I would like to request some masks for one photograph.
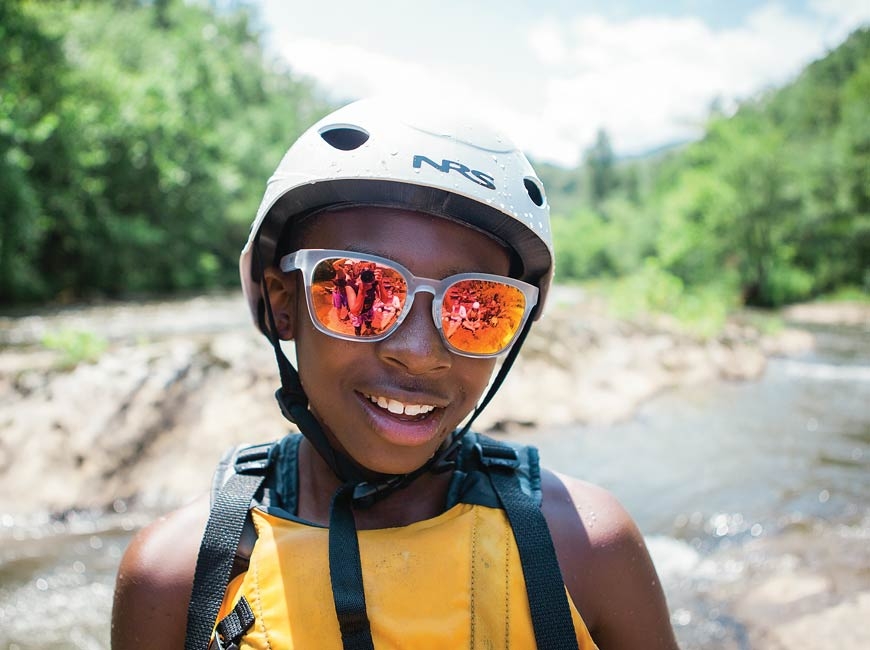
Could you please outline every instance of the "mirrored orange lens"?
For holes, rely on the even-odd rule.
[[[313,270],[311,285],[311,300],[316,317],[322,326],[332,332],[363,339],[381,335],[394,327],[407,299],[407,284],[401,273],[389,266],[367,260],[334,257],[323,259]]]
[[[504,351],[516,335],[525,312],[525,296],[521,290],[513,286],[495,281],[481,280],[462,280],[450,286],[444,297],[441,309],[442,326],[446,338],[452,346],[461,351],[473,354],[496,354]]]

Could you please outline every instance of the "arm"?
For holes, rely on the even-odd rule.
[[[345,279],[346,277],[343,265],[346,261],[343,259],[338,259],[333,262],[332,266],[335,273],[335,279]]]
[[[383,270],[377,267],[374,271],[375,279],[375,285],[377,293],[377,297],[385,304],[389,301],[386,290],[384,286],[383,277]]]
[[[122,558],[116,585],[112,615],[111,646],[113,650],[153,650],[180,649],[184,647],[188,605],[200,542],[208,516],[208,498],[201,498],[146,527],[136,535]]]
[[[607,491],[584,482],[545,472],[543,478],[544,500],[542,509],[550,527],[565,582],[571,596],[600,650],[629,650],[642,647],[648,650],[677,650],[676,644],[663,591],[640,531],[620,503]]]
[[[351,282],[348,282],[345,288],[348,305],[348,311],[355,315],[359,315],[362,309],[364,295],[363,297],[361,290],[358,294]]]

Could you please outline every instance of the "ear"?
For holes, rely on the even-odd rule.
[[[275,324],[279,338],[283,340],[290,340],[294,338],[295,332],[296,297],[296,279],[294,274],[286,274],[274,267],[269,267],[264,272],[264,283],[275,321]],[[268,317],[266,317],[266,324],[269,324]]]

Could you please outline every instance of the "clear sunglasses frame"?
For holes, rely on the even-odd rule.
[[[472,272],[453,275],[441,280],[414,276],[405,266],[387,258],[353,251],[333,249],[301,249],[280,258],[279,269],[285,273],[297,270],[302,273],[308,308],[311,321],[320,332],[339,339],[358,342],[375,342],[384,340],[396,331],[410,312],[417,294],[421,292],[432,294],[432,319],[447,349],[459,355],[474,358],[489,358],[501,356],[509,350],[522,330],[533,308],[537,304],[538,288],[519,280],[499,275]],[[346,259],[383,265],[397,271],[403,278],[407,286],[407,293],[404,305],[389,328],[379,334],[362,337],[344,334],[330,329],[322,323],[318,317],[313,300],[312,291],[314,271],[320,263],[331,258]],[[524,296],[524,310],[514,333],[504,347],[493,353],[477,353],[459,349],[450,342],[445,334],[442,318],[442,307],[445,297],[454,285],[465,280],[474,280],[499,283],[518,289]]]

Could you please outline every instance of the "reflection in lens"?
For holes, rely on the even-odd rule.
[[[475,354],[496,354],[505,350],[518,332],[525,309],[525,296],[520,289],[497,281],[479,280],[462,280],[450,286],[444,297],[441,312],[441,317],[444,334],[450,345],[463,352]]]
[[[321,260],[312,271],[311,290],[311,301],[315,315],[320,324],[332,332],[352,337],[367,338],[381,335],[394,327],[407,297],[407,285],[401,273],[388,265],[355,258],[334,257]]]

